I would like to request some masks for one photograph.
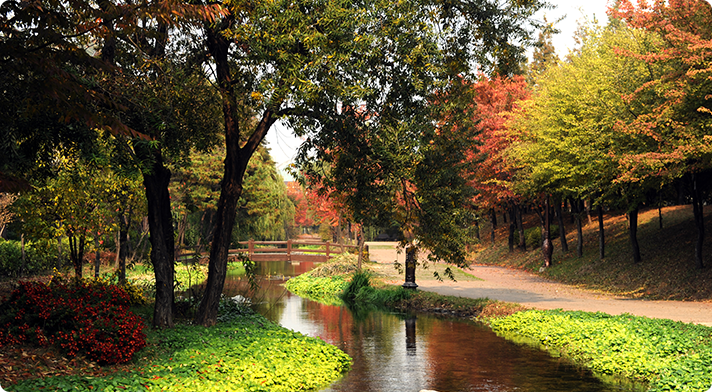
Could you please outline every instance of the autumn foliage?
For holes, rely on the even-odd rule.
[[[88,281],[54,279],[49,285],[42,282],[20,282],[19,287],[13,291],[9,300],[0,306],[0,347],[15,344],[31,344],[41,346],[55,345],[70,357],[82,353],[91,359],[103,364],[123,363],[129,361],[135,352],[145,347],[144,323],[141,318],[129,311],[131,297],[119,286]]]
[[[473,116],[477,124],[474,140],[474,148],[469,151],[468,160],[478,162],[474,175],[473,185],[477,191],[476,201],[479,206],[486,209],[494,208],[516,197],[512,185],[512,178],[516,170],[506,156],[507,149],[519,139],[508,128],[506,114],[511,111],[519,105],[518,101],[528,100],[530,96],[525,79],[520,76],[512,78],[495,77],[490,79],[484,77],[472,86],[475,91],[475,104]]]

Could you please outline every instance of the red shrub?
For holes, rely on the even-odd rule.
[[[81,351],[97,362],[111,364],[125,362],[131,359],[132,355],[146,345],[142,319],[129,311],[129,296],[121,287],[93,282],[79,281],[67,282],[55,279],[49,284],[38,282],[21,282],[18,288],[13,291],[9,300],[0,306],[0,346],[25,342],[43,346],[55,343],[72,357]]]

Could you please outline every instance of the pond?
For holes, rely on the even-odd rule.
[[[604,383],[587,371],[532,347],[511,342],[496,335],[485,326],[474,322],[422,315],[411,315],[374,311],[364,314],[353,314],[347,307],[326,305],[305,299],[285,291],[281,285],[288,277],[298,275],[314,267],[315,263],[264,262],[260,264],[264,297],[257,309],[265,316],[287,328],[322,339],[342,349],[353,358],[353,367],[346,375],[322,391],[390,391],[417,392],[423,390],[433,390],[441,392],[476,391],[633,391],[632,387],[622,384]],[[232,296],[240,293],[241,282],[235,276],[227,278],[225,294]]]

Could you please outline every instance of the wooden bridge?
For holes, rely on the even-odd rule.
[[[354,245],[345,245],[327,242],[293,240],[281,241],[258,241],[250,240],[247,242],[248,248],[232,249],[229,250],[229,255],[247,254],[251,261],[276,261],[305,262],[309,261],[316,262],[324,262],[336,255],[349,251],[358,252],[358,246]],[[198,255],[194,252],[176,252],[176,260],[182,260]],[[210,256],[207,252],[199,254],[201,258]]]

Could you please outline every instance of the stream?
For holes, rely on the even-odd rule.
[[[322,391],[365,392],[381,392],[390,391],[417,392],[424,390],[443,392],[476,391],[570,391],[592,392],[641,390],[626,384],[604,383],[588,371],[538,349],[509,341],[496,335],[486,326],[473,322],[419,314],[411,315],[372,310],[366,314],[354,314],[346,307],[320,304],[289,293],[281,285],[291,276],[295,276],[314,268],[319,263],[260,262],[260,273],[262,277],[258,311],[270,319],[285,327],[323,340],[340,348],[354,358],[351,371]],[[223,293],[231,297],[239,293],[244,284],[240,277],[228,275]]]

